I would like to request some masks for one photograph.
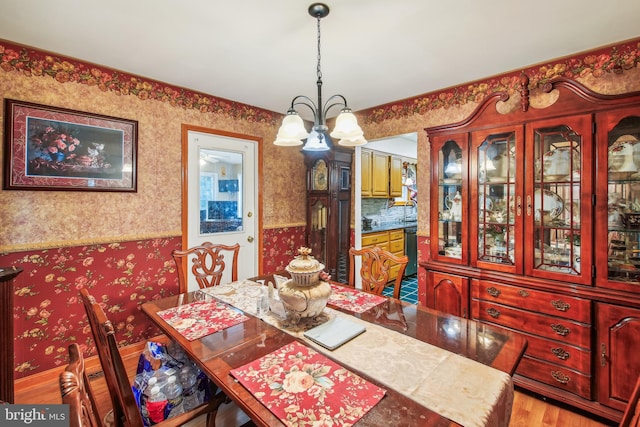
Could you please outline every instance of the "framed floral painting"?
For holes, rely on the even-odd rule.
[[[135,192],[137,188],[136,166],[138,125],[136,121],[14,100],[5,99],[4,163],[3,190],[62,190]]]

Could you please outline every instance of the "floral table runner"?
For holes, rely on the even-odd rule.
[[[317,425],[328,426],[333,425],[352,426],[385,396],[385,390],[347,370],[315,351],[297,342],[292,342],[275,351],[239,368],[231,370],[231,374],[274,414],[289,426]]]
[[[364,321],[348,314],[327,307],[317,319],[305,319],[296,325],[290,325],[270,315],[264,316],[263,320],[297,337],[318,352],[328,354],[340,363],[376,380],[385,387],[394,390],[432,410],[462,425],[469,427],[479,427],[492,426],[505,427],[509,425],[514,394],[512,379],[508,374],[382,326]],[[333,351],[326,350],[304,337],[303,332],[336,316],[348,316],[350,320],[363,323],[368,331]],[[212,291],[208,288],[206,292],[210,299],[214,296],[251,314],[256,313],[256,302],[252,295],[259,293],[260,284],[249,281],[233,283]],[[371,354],[376,354],[376,363],[371,363]],[[487,343],[490,347],[496,343]],[[352,292],[359,291],[346,288]],[[366,295],[378,296],[361,292]],[[458,337],[464,339],[463,334]]]
[[[223,303],[215,301],[198,301],[172,308],[157,313],[158,315],[187,339],[191,341],[216,332],[245,321],[249,319],[247,316]]]
[[[361,313],[368,310],[373,307],[378,305],[387,300],[387,298],[382,296],[372,294],[360,291],[356,289],[334,284],[330,284],[332,292],[327,304],[357,313]]]

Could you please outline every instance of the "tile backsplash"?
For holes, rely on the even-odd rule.
[[[399,223],[415,221],[417,220],[417,205],[399,205],[397,206],[393,205],[393,199],[375,198],[363,198],[361,208],[362,216],[372,220],[372,225],[374,226],[386,223]]]

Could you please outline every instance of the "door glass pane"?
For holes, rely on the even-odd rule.
[[[534,269],[577,275],[581,273],[580,254],[580,175],[580,168],[582,137],[565,124],[553,127],[534,129],[534,188],[532,204],[534,223]]]
[[[515,184],[516,177],[515,162],[515,132],[488,136],[478,148],[477,152],[478,164],[478,222],[479,226],[478,259],[485,262],[514,265],[515,261],[514,253],[515,247]]]
[[[438,203],[439,218],[438,235],[439,242],[438,246],[438,250],[441,255],[462,259],[462,217],[463,219],[461,189],[462,181],[462,149],[455,141],[451,140],[445,143],[439,153],[439,175],[442,179],[439,186]]]
[[[607,223],[608,231],[608,276],[609,280],[640,283],[640,117],[627,117],[619,122],[608,134],[608,219]]]
[[[201,148],[199,152],[200,188],[199,198],[200,202],[200,234],[209,234],[234,231],[239,231],[243,229],[242,200],[242,185],[243,155],[239,153]]]

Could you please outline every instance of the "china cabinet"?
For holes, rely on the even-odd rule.
[[[307,169],[307,244],[312,250],[312,256],[325,265],[325,270],[331,275],[334,280],[346,283],[348,279],[348,253],[350,245],[351,191],[351,173],[352,151],[333,147],[330,151],[320,152],[304,152],[305,162]]]
[[[431,146],[429,259],[420,265],[428,271],[423,303],[434,308],[518,331],[528,338],[529,346],[514,378],[517,385],[617,421],[640,371],[639,349],[632,336],[640,332],[640,128],[640,92],[622,95],[598,95],[574,81],[559,79],[533,89],[523,73],[519,93],[495,93],[482,102],[468,118],[460,122],[426,129]]]

